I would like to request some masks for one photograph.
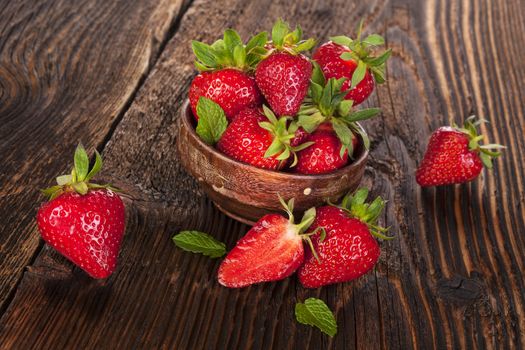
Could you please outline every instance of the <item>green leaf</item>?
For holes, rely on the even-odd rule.
[[[493,167],[492,160],[491,156],[483,152],[480,152],[479,155],[482,162],[488,169],[492,169]]]
[[[178,234],[172,237],[172,239],[176,246],[186,251],[196,253],[200,253],[206,256],[213,258],[217,258],[222,256],[226,254],[226,248],[225,244],[215,239],[211,236],[205,233],[197,231],[182,231]]]
[[[238,46],[243,46],[243,44],[241,39],[239,35],[235,30],[231,29],[227,29],[224,31],[224,35],[223,40],[224,40],[224,44],[226,48],[233,57],[234,49]]]
[[[339,115],[343,117],[349,116],[351,109],[353,105],[353,101],[351,100],[344,100],[339,103],[338,108]]]
[[[384,69],[384,66],[379,66],[381,67],[371,67],[371,71],[373,75],[374,79],[377,84],[382,84],[386,81]]]
[[[314,61],[312,62],[313,66],[311,81],[321,86],[321,87],[325,85],[326,82],[324,74],[320,66],[317,62]]]
[[[367,70],[367,66],[366,63],[361,60],[359,60],[357,67],[355,70],[352,75],[351,84],[351,88],[355,88],[364,78]]]
[[[196,129],[197,134],[207,143],[211,145],[215,144],[220,139],[228,124],[227,119],[221,107],[216,103],[205,97],[200,97],[197,104],[198,123]]]
[[[57,185],[41,190],[41,192],[44,196],[48,197],[52,197],[55,193],[60,192],[60,194],[62,190],[62,186],[60,185]]]
[[[86,183],[84,182],[74,182],[76,183],[72,183],[72,186],[75,191],[80,194],[83,195],[87,194],[87,193],[89,189]]]
[[[308,133],[312,133],[319,125],[320,124],[325,121],[326,118],[319,113],[316,113],[312,115],[299,115],[297,124],[305,129]]]
[[[357,111],[356,111],[350,114],[346,117],[343,119],[347,122],[352,122],[369,119],[377,115],[381,112],[381,108],[366,108],[368,109],[364,109]]]
[[[316,42],[315,39],[311,38],[307,39],[309,40],[303,41],[303,42],[296,46],[294,50],[297,52],[301,52],[310,50],[311,49],[315,46]]]
[[[346,36],[336,36],[328,38],[333,42],[340,45],[347,46],[347,47],[350,46],[353,41],[352,39]]]
[[[392,50],[390,49],[388,49],[379,56],[372,59],[368,59],[366,63],[368,63],[368,65],[373,67],[383,65],[391,55]]]
[[[250,54],[250,51],[256,47],[264,47],[268,40],[268,34],[265,30],[252,37],[248,42],[246,46],[246,52]]]
[[[282,46],[283,45],[285,36],[289,33],[290,29],[289,30],[289,25],[281,19],[278,19],[276,23],[274,25],[272,29],[272,40],[274,44],[278,47]]]
[[[246,52],[244,47],[242,46],[236,46],[234,49],[233,53],[233,57],[235,64],[235,66],[241,68],[245,66],[246,62]]]
[[[354,193],[351,199],[351,205],[352,207],[360,205],[365,203],[367,197],[369,192],[367,188],[360,188]]]
[[[379,46],[384,44],[385,42],[383,37],[377,34],[371,34],[364,39],[363,42],[366,43],[370,45]]]
[[[355,57],[354,56],[351,52],[345,52],[340,55],[340,58],[346,61],[353,60],[354,60]]]
[[[353,134],[349,127],[345,124],[342,122],[335,120],[333,120],[332,124],[333,128],[342,144],[345,148],[341,150],[341,159],[344,153],[344,149],[348,149],[349,150],[349,154],[351,154],[352,148],[352,142]]]
[[[69,174],[67,175],[62,175],[57,177],[56,180],[58,185],[61,186],[69,184],[73,182],[72,180],[72,176]]]
[[[76,173],[77,181],[84,181],[88,173],[89,167],[89,159],[87,154],[86,151],[81,143],[80,142],[75,151],[74,158],[74,164]]]
[[[208,67],[216,67],[217,63],[213,50],[209,45],[196,41],[192,41],[192,49],[198,61],[204,65]]]
[[[278,138],[274,138],[274,139],[266,151],[264,155],[264,159],[265,158],[271,157],[283,151],[285,147],[282,143]]]
[[[296,320],[300,323],[316,327],[331,337],[335,336],[337,332],[337,324],[334,316],[332,312],[322,300],[314,298],[307,298],[304,303],[297,303],[295,309]]]
[[[323,87],[315,82],[312,81],[310,85],[310,92],[314,101],[318,102],[321,98],[323,93]]]
[[[96,149],[95,152],[95,162],[92,168],[89,172],[85,179],[85,181],[89,181],[92,178],[101,170],[103,163],[102,158],[98,151]]]
[[[265,105],[263,105],[263,110],[264,114],[272,124],[274,124],[278,122],[277,118],[271,109],[269,108]]]
[[[289,158],[291,154],[291,152],[289,148],[285,148],[283,152],[275,159],[280,160],[285,160]]]

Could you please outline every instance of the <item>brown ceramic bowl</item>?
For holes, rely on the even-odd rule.
[[[295,198],[295,211],[301,212],[313,206],[320,206],[327,200],[336,201],[345,194],[357,188],[363,176],[368,153],[361,140],[356,150],[355,160],[350,164],[329,174],[313,175],[306,175],[261,169],[232,159],[202,141],[195,131],[196,123],[187,101],[182,109],[182,113],[179,123],[179,135],[177,144],[182,164],[189,173],[193,176],[218,208],[227,215],[244,223],[253,224],[265,214],[283,211],[278,199],[278,192],[284,199]]]

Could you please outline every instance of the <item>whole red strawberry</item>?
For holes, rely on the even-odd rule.
[[[75,155],[75,166],[71,175],[64,175],[57,178],[58,185],[42,191],[51,197],[49,202],[42,204],[37,213],[37,224],[42,237],[47,243],[94,278],[107,278],[115,269],[125,226],[125,209],[121,198],[110,188],[88,182],[101,169],[102,161],[100,155],[96,152],[96,162],[92,170],[88,173],[89,160],[83,147],[78,145]]]
[[[361,40],[362,22],[361,22],[356,41],[344,36],[333,37],[331,41],[324,44],[319,47],[314,54],[313,58],[320,66],[327,79],[334,78],[347,78],[342,87],[344,91],[347,91],[346,99],[353,100],[354,107],[368,98],[374,89],[375,83],[382,84],[385,80],[384,76],[385,64],[391,53],[391,49],[386,51],[377,57],[371,55],[371,47],[378,46],[384,44],[384,39],[375,33]]]
[[[473,116],[466,120],[464,127],[460,128],[456,126],[450,127],[442,127],[433,132],[428,145],[427,150],[421,163],[416,172],[416,180],[418,184],[424,187],[464,183],[474,179],[480,174],[484,164],[488,169],[492,168],[492,158],[500,155],[500,152],[491,150],[505,147],[495,144],[479,145],[479,141],[483,140],[483,135],[478,135],[477,128],[481,121],[475,121]]]
[[[225,130],[217,144],[217,148],[223,153],[236,160],[262,168],[277,170],[283,168],[289,158],[293,156],[296,162],[296,152],[304,149],[312,143],[304,143],[293,148],[290,144],[290,140],[294,137],[294,132],[297,127],[294,123],[288,126],[288,117],[277,118],[270,109],[263,105],[263,110],[256,108],[245,109],[238,114]]]
[[[340,207],[328,206],[317,208],[316,218],[309,230],[317,230],[323,228],[325,235],[317,234],[312,236],[313,250],[306,252],[304,265],[298,271],[299,280],[306,288],[316,288],[326,285],[348,281],[358,278],[370,270],[376,263],[380,254],[380,247],[372,235],[376,235],[381,238],[386,239],[391,238],[381,234],[385,229],[376,226],[375,223],[384,206],[384,201],[378,197],[370,204],[364,204],[369,190],[361,189],[352,196],[345,197]],[[317,252],[317,258],[312,252]]]
[[[313,144],[307,148],[297,153],[298,161],[294,171],[303,174],[319,174],[328,173],[345,166],[348,162],[348,150],[344,149],[344,153],[341,155],[342,144],[333,130],[326,130],[318,129],[306,138],[306,142],[313,142]],[[357,145],[357,138],[353,138],[356,140],[355,144]]]
[[[245,108],[259,106],[262,102],[262,97],[257,87],[254,79],[246,73],[236,69],[224,69],[212,72],[202,72],[195,77],[191,84],[189,92],[189,98],[194,117],[198,120],[197,108],[197,104],[200,97],[205,97],[210,99],[220,105],[223,109],[228,120],[232,120],[235,115]]]
[[[312,39],[301,41],[302,32],[299,26],[292,33],[288,24],[279,19],[274,26],[272,32],[272,44],[267,56],[258,65],[255,72],[256,83],[270,106],[275,113],[280,116],[295,116],[308,91],[309,83],[312,71],[312,65],[308,58],[300,53],[302,51],[310,50],[316,42]]]
[[[263,216],[236,245],[228,254],[221,264],[218,273],[218,280],[220,284],[232,288],[238,288],[257,283],[280,280],[289,276],[297,270],[304,260],[304,254],[303,239],[310,239],[301,234],[310,227],[315,217],[315,208],[312,208],[305,213],[300,224],[294,224],[293,209],[293,199],[287,204],[281,200],[289,215],[289,219],[277,214],[271,214]]]
[[[253,69],[260,59],[260,55],[255,53],[258,49],[262,50],[267,41],[267,33],[263,32],[253,37],[247,45],[243,44],[238,34],[233,30],[229,29],[224,32],[224,38],[210,45],[196,41],[192,41],[192,48],[197,60],[194,65],[202,72],[196,76],[190,85],[189,96],[190,104],[195,118],[198,119],[197,106],[200,97],[206,97],[218,104],[223,110],[228,120],[232,119],[237,113],[246,108],[260,106],[262,102],[262,97],[253,77]]]

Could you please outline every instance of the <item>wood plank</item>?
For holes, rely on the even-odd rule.
[[[94,281],[46,247],[25,274],[12,303],[0,322],[0,343],[13,348],[114,348],[241,349],[468,348],[522,348],[524,343],[525,298],[523,284],[525,207],[523,156],[525,141],[520,135],[525,128],[525,107],[521,102],[520,84],[525,78],[524,62],[512,58],[524,56],[524,46],[515,44],[523,37],[523,5],[517,0],[496,3],[392,0],[367,3],[336,0],[287,2],[230,0],[226,2],[204,1],[193,4],[105,149],[108,178],[119,179],[133,192],[133,202],[128,201],[128,226],[117,272],[105,282]],[[209,231],[230,246],[249,228],[223,216],[203,197],[194,181],[181,170],[175,148],[177,135],[176,122],[193,73],[189,39],[214,40],[226,26],[238,27],[244,37],[261,28],[269,28],[276,17],[284,15],[302,24],[306,33],[321,37],[347,32],[360,17],[367,16],[368,30],[384,33],[395,54],[388,66],[389,84],[380,88],[369,103],[385,109],[382,118],[365,123],[373,141],[364,184],[390,200],[382,222],[391,226],[398,239],[381,243],[382,253],[377,269],[356,281],[317,290],[303,290],[295,277],[279,282],[230,291],[214,281],[219,262],[175,249],[169,238],[182,227]],[[432,130],[452,118],[460,121],[473,111],[497,127],[485,129],[491,140],[512,146],[493,171],[473,183],[462,186],[421,190],[412,176]],[[311,328],[297,324],[293,315],[293,304],[310,296],[322,297],[336,313],[340,332],[332,340]]]
[[[35,228],[34,218],[38,204],[42,199],[37,190],[51,185],[53,177],[69,169],[75,144],[81,141],[89,148],[102,145],[106,136],[118,121],[140,83],[149,70],[184,4],[184,0],[142,1],[93,1],[83,4],[60,0],[0,1],[0,134],[0,153],[2,157],[2,170],[0,174],[0,216],[2,224],[0,232],[0,310],[4,310],[4,304],[12,295],[11,291],[21,278],[24,266],[30,263],[41,244]]]

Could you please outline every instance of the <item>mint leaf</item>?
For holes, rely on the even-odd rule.
[[[89,165],[89,160],[86,151],[81,143],[79,143],[75,151],[74,158],[74,164],[76,172],[77,180],[80,181],[84,181],[88,173]]]
[[[295,309],[296,320],[300,323],[316,327],[328,335],[332,337],[337,333],[337,324],[334,316],[332,312],[322,300],[314,298],[307,298],[304,303],[297,303]]]
[[[213,258],[217,258],[222,256],[226,254],[226,248],[224,243],[218,241],[211,236],[205,233],[197,231],[182,231],[171,239],[174,241],[175,245],[184,250],[195,253],[200,253],[206,256]]]
[[[197,114],[199,118],[196,130],[197,134],[207,143],[211,145],[215,144],[220,139],[228,124],[225,114],[221,107],[216,103],[205,97],[200,97],[197,104]]]

